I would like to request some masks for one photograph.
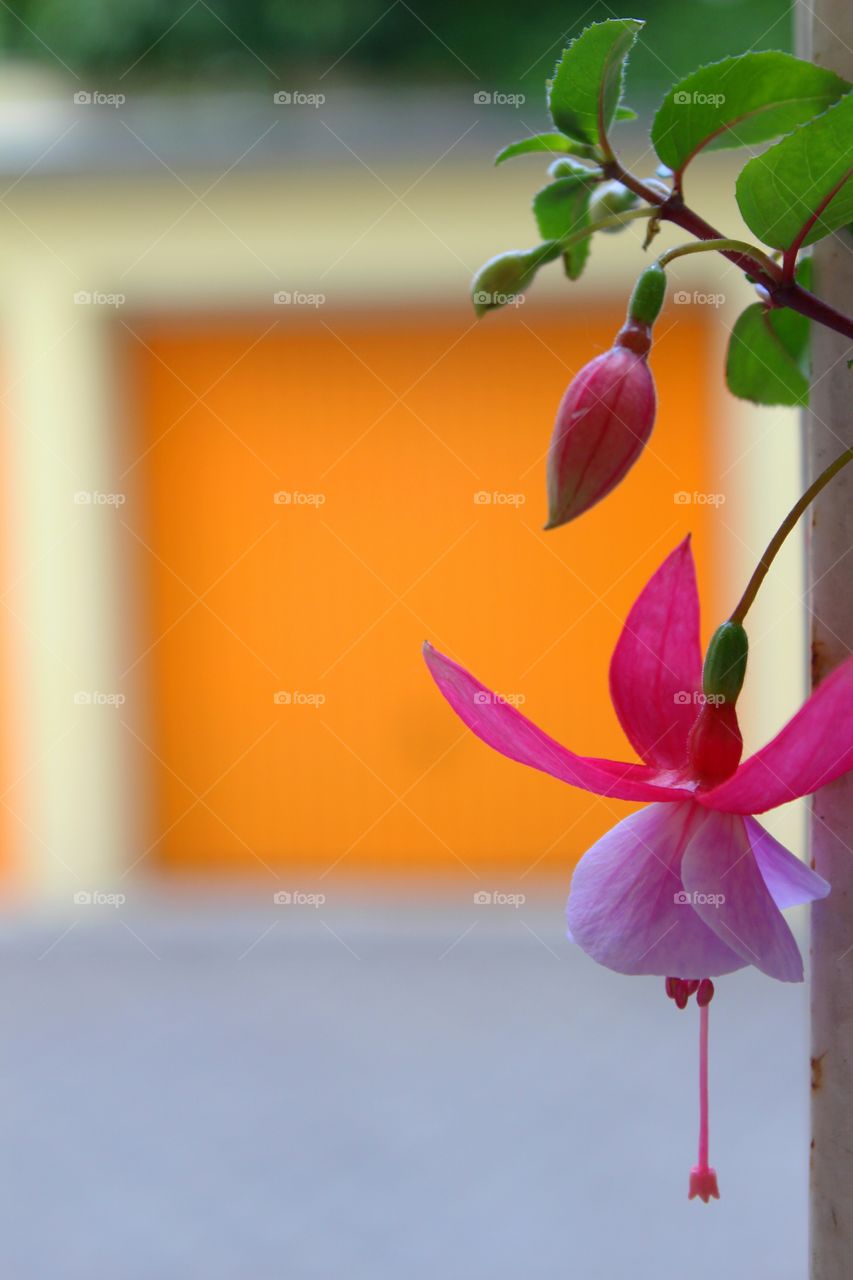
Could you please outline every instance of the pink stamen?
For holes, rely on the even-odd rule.
[[[700,1116],[698,1162],[690,1172],[689,1199],[699,1197],[707,1204],[712,1197],[719,1199],[716,1171],[708,1164],[709,1146],[709,1115],[708,1060],[709,1002],[714,990],[710,982],[711,991],[706,1000],[700,1004],[700,1069],[699,1074],[700,1096]]]

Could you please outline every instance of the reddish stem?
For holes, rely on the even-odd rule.
[[[838,311],[791,279],[771,278],[761,264],[744,252],[724,250],[721,254],[766,289],[771,307],[787,307],[853,340],[853,319]],[[624,170],[618,160],[614,159],[603,166],[607,177],[621,182],[643,200],[659,208],[659,219],[673,223],[700,240],[722,239],[721,233],[685,204],[676,191],[666,198]]]

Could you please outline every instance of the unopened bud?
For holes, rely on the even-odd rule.
[[[748,655],[748,638],[745,630],[740,623],[729,620],[716,629],[710,641],[703,665],[703,691],[708,698],[720,699],[735,704],[744,682]]]

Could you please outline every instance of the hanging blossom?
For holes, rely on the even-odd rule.
[[[667,993],[681,1009],[695,993],[700,1010],[700,1130],[698,1163],[690,1173],[689,1197],[719,1197],[716,1174],[708,1162],[708,1006],[714,990],[711,979],[751,965],[778,981],[802,981],[803,959],[781,910],[825,896],[830,886],[771,836],[752,816],[813,792],[853,767],[853,657],[839,667],[768,744],[741,764],[742,742],[734,704],[746,666],[746,648],[732,647],[731,621],[719,630],[706,658],[704,687],[695,568],[688,538],[673,551],[651,578],[630,611],[611,660],[610,695],[623,730],[643,764],[578,756],[559,744],[457,664],[426,644],[425,660],[441,692],[468,728],[503,755],[597,795],[649,804],[620,822],[586,852],[574,871],[568,904],[569,937],[597,962],[625,975],[663,975]]]

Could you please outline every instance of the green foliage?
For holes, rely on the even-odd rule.
[[[511,144],[501,150],[495,158],[495,166],[518,155],[544,152],[583,156],[590,156],[593,149],[586,145],[578,143],[560,133],[545,133],[547,134],[534,135]]]
[[[739,317],[730,336],[726,364],[726,381],[729,389],[734,395],[761,405],[805,405],[808,400],[808,345],[810,324],[806,318],[787,308],[769,310],[761,303],[755,303],[747,308]]]
[[[542,240],[561,240],[591,229],[588,209],[592,183],[588,177],[576,174],[556,180],[538,192],[533,198],[533,210]],[[563,255],[564,264],[567,276],[574,281],[581,274],[589,253],[590,237],[586,236],[577,243],[569,247]]]
[[[781,52],[769,51],[739,55],[701,68],[676,84],[667,94],[654,119],[651,135],[658,157],[675,172],[681,170],[700,150],[737,147],[768,141],[808,121],[842,97],[851,86],[832,72]]]
[[[796,243],[808,245],[847,224],[853,216],[853,96],[848,94],[841,102],[801,127],[763,154],[749,161],[739,175],[736,186],[737,202],[744,220],[754,234],[767,245],[784,251]]]
[[[557,65],[548,93],[548,104],[553,121],[560,131],[579,142],[592,146],[601,143],[601,130],[610,128],[621,102],[625,59],[644,24],[637,19],[611,19],[588,27],[566,49]]]

